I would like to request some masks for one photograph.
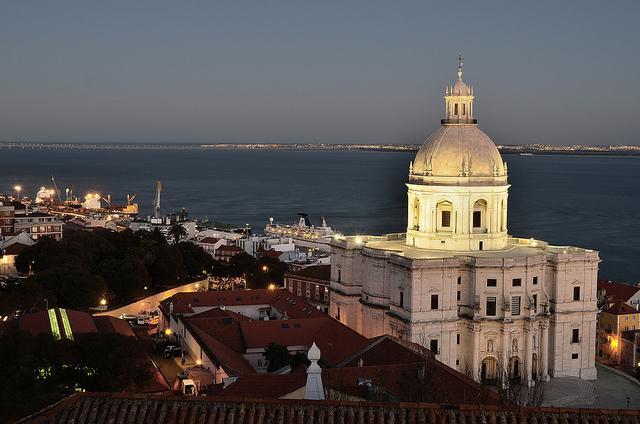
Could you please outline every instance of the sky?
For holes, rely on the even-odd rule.
[[[552,144],[640,144],[637,123],[640,119],[640,53],[640,1],[373,1],[145,1],[4,1],[0,5],[0,141],[175,143],[179,142],[420,143],[437,128],[444,109],[443,90],[456,79],[456,56],[464,55],[464,78],[475,90],[475,113],[481,128],[499,144],[547,143]]]

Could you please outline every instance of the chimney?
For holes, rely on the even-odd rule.
[[[304,399],[311,400],[323,400],[325,399],[320,366],[319,368],[318,361],[321,356],[321,352],[314,342],[307,353],[308,358],[311,363],[307,370],[307,379],[304,394]]]

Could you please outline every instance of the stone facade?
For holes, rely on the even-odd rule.
[[[542,241],[509,237],[507,230],[507,168],[494,144],[476,125],[472,116],[452,116],[450,111],[473,111],[473,97],[463,81],[460,62],[457,83],[446,91],[447,115],[440,128],[426,141],[409,168],[407,233],[381,236],[338,237],[332,242],[330,315],[368,337],[389,334],[418,343],[436,352],[440,361],[479,380],[497,380],[508,375],[530,385],[538,378],[573,376],[589,379],[596,379],[595,358],[598,252],[574,247],[552,246]],[[459,92],[465,107],[454,109]]]

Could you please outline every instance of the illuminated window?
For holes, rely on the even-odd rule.
[[[442,211],[441,216],[441,226],[444,227],[450,227],[451,225],[451,211]]]

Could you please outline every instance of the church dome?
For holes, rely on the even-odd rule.
[[[505,167],[498,149],[490,138],[475,125],[443,125],[428,137],[418,152],[414,160],[412,174],[439,177],[495,177],[505,175]]]
[[[463,81],[459,78],[453,85],[451,90],[452,94],[460,96],[469,96],[470,94],[470,89],[468,85]]]
[[[475,97],[472,88],[462,80],[462,56],[458,60],[457,81],[445,90],[445,119],[441,119],[441,127],[428,137],[417,154],[410,170],[410,182],[420,184],[480,185],[484,184],[495,185],[506,184],[507,169],[495,144],[484,132],[477,127],[477,120],[473,117]]]

